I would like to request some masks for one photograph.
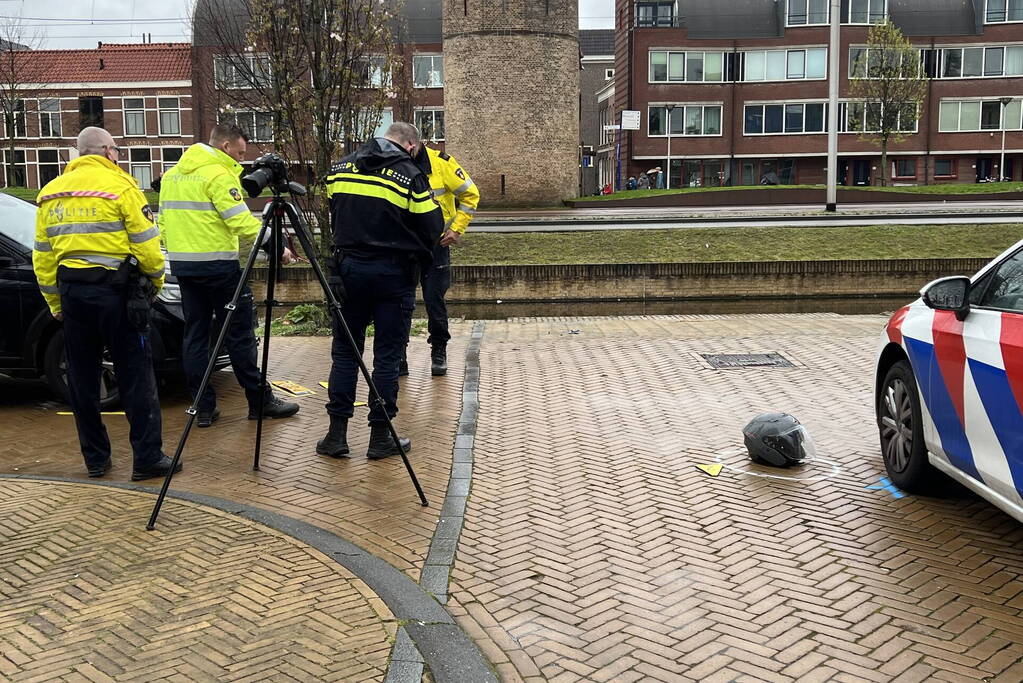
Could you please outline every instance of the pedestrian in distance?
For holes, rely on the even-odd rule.
[[[89,478],[103,477],[112,467],[110,441],[100,413],[100,378],[104,346],[110,350],[121,398],[130,427],[134,481],[167,475],[172,461],[162,453],[162,420],[146,324],[128,311],[133,287],[140,280],[145,289],[143,308],[164,284],[164,258],[160,248],[160,234],[149,206],[133,177],[117,166],[121,151],[108,131],[87,126],[76,139],[79,156],[68,163],[63,174],[45,185],[39,192],[33,264],[39,287],[54,317],[63,321],[70,401]]]
[[[636,190],[638,186],[637,180],[633,175],[628,178],[626,189],[631,191],[632,190]]]
[[[421,144],[416,156],[416,164],[428,176],[432,193],[442,209],[444,222],[443,231],[434,243],[432,265],[422,273],[421,282],[424,303],[428,317],[428,343],[431,348],[431,375],[444,376],[447,370],[446,348],[450,338],[445,296],[450,286],[451,279],[450,262],[450,246],[457,243],[464,233],[474,216],[480,200],[479,190],[468,174],[454,158],[444,152],[430,148]],[[408,375],[407,362],[403,356],[398,375]]]
[[[356,342],[356,351],[348,342],[339,321],[335,319],[327,409],[331,421],[327,435],[317,443],[317,453],[339,458],[348,456],[347,425],[353,414],[359,366],[357,355],[364,351],[366,326],[372,321],[375,325],[372,379],[380,395],[371,397],[369,414],[370,438],[366,458],[377,459],[400,454],[386,423],[397,414],[399,363],[408,338],[418,276],[431,265],[433,247],[444,228],[443,212],[431,193],[428,176],[413,162],[421,141],[418,128],[406,122],[394,122],[381,137],[374,138],[332,166],[326,182],[330,206],[334,253],[331,266],[333,286],[342,304],[341,312]],[[401,438],[401,448],[406,452],[412,447],[410,439]]]
[[[198,428],[210,427],[220,416],[211,382],[202,397],[196,396],[209,362],[209,345],[211,325],[214,317],[222,324],[240,279],[239,238],[254,240],[260,232],[262,222],[253,216],[243,200],[240,176],[247,149],[247,136],[238,126],[219,124],[212,129],[208,144],[196,143],[183,153],[178,163],[163,175],[161,182],[159,222],[164,235],[171,269],[180,285],[185,324],[183,363],[188,385],[196,404]],[[286,418],[298,413],[299,405],[276,398],[269,386],[262,387],[257,358],[252,292],[246,283],[225,340],[234,375],[244,391],[248,404],[248,420],[258,419],[261,394],[264,418]],[[285,247],[279,256],[285,265],[294,259],[294,254]]]
[[[641,174],[637,180],[637,189],[641,190],[645,190],[650,189],[650,185],[649,176],[645,174]]]

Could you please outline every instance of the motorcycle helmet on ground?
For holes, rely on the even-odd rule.
[[[744,439],[750,458],[755,462],[780,467],[802,464],[808,458],[813,458],[817,455],[814,443],[808,431],[795,417],[786,413],[763,413],[752,419],[743,429]]]

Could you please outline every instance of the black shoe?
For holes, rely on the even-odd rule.
[[[197,415],[197,428],[207,428],[211,426],[213,422],[218,421],[220,414],[219,408],[214,408],[212,412],[199,411]]]
[[[386,424],[371,424],[371,434],[366,457],[371,460],[381,459],[395,455],[399,455],[399,451],[395,446],[394,441]],[[406,438],[399,438],[402,448],[407,454],[411,449],[411,440]]]
[[[445,375],[447,370],[446,353],[446,346],[440,345],[436,345],[432,347],[431,357],[432,361],[431,366],[431,375],[436,376],[441,376]]]
[[[263,407],[263,417],[271,419],[291,417],[299,411],[299,405],[296,403],[287,402],[274,396],[270,396],[265,399]],[[258,406],[250,406],[248,417],[249,420],[253,420],[258,419]]]
[[[112,462],[109,457],[103,464],[93,467],[88,467],[88,474],[89,478],[98,478],[102,477],[109,472],[112,467]]]
[[[317,442],[316,451],[319,454],[335,458],[347,457],[350,452],[346,437],[348,419],[342,417],[330,415],[330,426],[327,434],[324,438]]]
[[[158,477],[165,477],[170,470],[173,459],[165,455],[153,464],[143,469],[135,468],[132,473],[131,480],[136,481]],[[182,462],[179,460],[173,472],[177,473],[183,470]]]
[[[400,377],[409,375],[409,367],[406,359],[402,359],[399,363],[399,367],[398,376]]]

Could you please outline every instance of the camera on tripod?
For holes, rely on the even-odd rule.
[[[265,188],[269,187],[276,194],[284,194],[293,190],[288,179],[287,163],[282,157],[275,153],[267,153],[256,159],[252,165],[252,171],[241,178],[241,184],[250,197],[254,198],[259,196]]]

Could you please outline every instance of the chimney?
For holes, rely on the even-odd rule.
[[[103,70],[105,68],[104,61],[102,58],[99,61],[99,70]]]
[[[98,44],[97,49],[101,49],[103,48],[103,44],[102,41],[98,41]]]

